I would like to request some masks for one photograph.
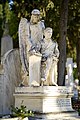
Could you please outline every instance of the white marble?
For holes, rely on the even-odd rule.
[[[58,86],[57,83],[57,66],[59,54],[58,46],[57,42],[53,41],[52,38],[52,32],[53,34],[52,28],[48,27],[44,30],[44,36],[45,36],[43,40],[41,42],[41,49],[42,59],[41,68],[41,72],[42,74],[41,75],[43,83],[43,85],[54,85]]]
[[[71,88],[72,89],[71,87],[65,87],[59,86],[61,87],[57,86],[59,87],[53,86],[41,86],[39,87],[25,87],[19,88],[21,87],[16,87],[14,97],[15,95],[15,107],[19,107],[21,104],[26,105],[27,109],[28,109],[42,113],[47,113],[54,112],[52,113],[60,112],[69,111],[73,111],[71,104],[71,98],[73,95]]]
[[[35,55],[31,55],[29,58],[29,86],[40,86],[40,82],[41,78],[40,74],[41,60],[41,56],[43,55],[39,54],[33,54]]]
[[[23,78],[23,82],[24,81],[27,79],[26,76],[29,72],[29,53],[31,50],[32,52],[34,48],[36,51],[37,52],[39,48],[38,43],[42,38],[43,40],[43,33],[44,27],[45,29],[44,23],[41,19],[40,21],[40,11],[36,9],[34,9],[31,14],[31,18],[29,22],[26,18],[21,18],[19,25],[19,41],[20,55],[22,67],[22,74],[23,72],[22,76],[24,75],[26,77],[21,77]]]

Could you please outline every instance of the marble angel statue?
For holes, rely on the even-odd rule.
[[[38,50],[40,46],[39,47],[39,42],[37,41],[41,41],[39,40],[43,39],[43,31],[45,28],[44,21],[42,20],[40,20],[40,11],[38,9],[34,9],[31,13],[31,18],[29,22],[26,18],[21,18],[19,25],[19,43],[20,55],[22,67],[22,85],[28,85],[28,79],[27,79],[29,75],[29,56],[30,52],[34,53],[38,51],[40,50]]]

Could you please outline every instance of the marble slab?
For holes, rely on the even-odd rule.
[[[72,88],[70,87],[63,86],[65,87],[60,86],[56,87],[57,86],[41,86],[39,87],[16,87],[15,90],[15,95],[14,93],[15,99],[15,107],[19,107],[21,104],[25,105],[27,109],[38,112],[43,113],[47,113],[54,112],[52,113],[58,112],[71,111],[75,111],[72,109],[71,100],[72,95],[73,97]]]

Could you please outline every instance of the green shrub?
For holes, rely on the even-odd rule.
[[[34,116],[34,114],[31,110],[27,110],[26,107],[27,106],[22,105],[18,108],[19,107],[15,107],[11,106],[12,110],[11,108],[12,114],[12,116],[15,117],[19,117],[23,118],[31,116]]]

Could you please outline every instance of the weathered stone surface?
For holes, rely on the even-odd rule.
[[[5,54],[7,52],[12,49],[13,49],[13,42],[11,37],[9,33],[9,27],[7,22],[6,21],[5,26],[3,30],[3,35],[1,39],[1,62],[3,58],[3,57]]]
[[[5,35],[7,36],[3,36],[1,40],[1,56],[3,57],[5,53],[12,49],[13,49],[13,44],[12,39],[10,35]]]
[[[53,112],[53,113],[57,112],[72,111],[73,111],[71,104],[71,98],[73,95],[71,88],[72,87],[67,87],[63,86],[65,87],[57,86],[59,87],[53,86],[40,86],[38,87],[17,87],[15,90],[15,95],[14,93],[15,99],[15,106],[18,107],[23,103],[23,106],[24,104],[27,108],[28,109],[42,113],[49,113]]]
[[[4,87],[3,83],[4,85],[4,78],[3,74],[0,74],[0,113],[4,112],[3,111],[3,106],[4,96],[3,91]]]
[[[31,55],[29,58],[29,86],[39,86],[41,81],[40,82],[41,78],[40,73],[41,59],[41,54],[34,54],[36,55]]]
[[[11,105],[14,105],[14,99],[13,95],[15,88],[15,86],[18,86],[20,82],[21,79],[20,74],[20,64],[19,51],[17,50],[13,50],[13,49],[9,51],[4,55],[2,63],[3,63],[3,66],[4,72],[5,73],[1,74],[0,79],[0,85],[1,85],[0,89],[0,93],[2,97],[0,97],[0,101],[2,101],[2,104],[0,104],[0,114],[8,114],[10,113]]]

